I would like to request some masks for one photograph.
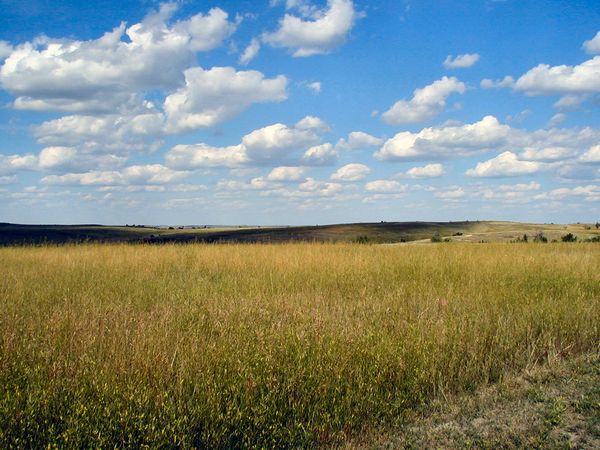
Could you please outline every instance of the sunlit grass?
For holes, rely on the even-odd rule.
[[[450,392],[469,390],[483,383],[498,380],[504,373],[556,358],[600,349],[600,252],[595,244],[518,244],[400,246],[396,247],[337,244],[285,244],[281,245],[214,245],[160,246],[94,245],[0,249],[0,447],[142,447],[307,447],[338,442],[367,428],[393,422],[408,409]]]

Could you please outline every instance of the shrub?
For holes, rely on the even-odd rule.
[[[561,237],[561,240],[564,242],[575,242],[577,241],[577,237],[571,233],[569,233]]]
[[[548,241],[547,237],[546,237],[542,231],[538,231],[534,237],[534,242],[547,243]]]
[[[432,237],[431,238],[431,242],[437,243],[442,242],[442,238],[439,232],[436,231]]]

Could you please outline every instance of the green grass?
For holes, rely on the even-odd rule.
[[[600,253],[596,244],[372,246],[339,244],[221,245],[156,246],[94,245],[0,249],[0,448],[87,447],[273,448],[313,447],[343,443],[370,430],[400,423],[407,414],[435,400],[474,389],[536,364],[600,350]]]

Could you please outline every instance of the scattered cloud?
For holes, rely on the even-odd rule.
[[[393,180],[375,180],[365,184],[365,189],[370,192],[377,193],[401,193],[407,191],[407,186],[401,184],[397,181]]]
[[[214,67],[208,70],[198,67],[185,70],[185,85],[165,99],[164,107],[167,118],[166,132],[177,133],[192,130],[203,127],[210,127],[239,114],[255,103],[274,102],[279,102],[287,99],[287,78],[282,75],[269,79],[265,79],[263,73],[256,71],[237,71],[231,67]]]
[[[13,51],[14,50],[12,46],[7,42],[6,41],[0,40],[0,60],[2,60],[9,56]]]
[[[583,47],[586,52],[592,54],[600,54],[600,30],[593,38],[584,42]]]
[[[445,173],[443,165],[438,163],[433,164],[429,164],[422,167],[414,167],[410,169],[406,172],[406,176],[413,178],[433,178],[442,176]]]
[[[321,91],[321,82],[317,81],[316,81],[308,84],[307,83],[307,87],[311,90],[316,94],[320,93]]]
[[[443,63],[444,67],[448,69],[467,68],[472,66],[480,59],[480,55],[476,53],[471,54],[464,54],[453,57],[450,55],[447,56]]]
[[[257,56],[260,50],[261,45],[259,39],[253,38],[250,43],[245,49],[241,55],[239,59],[240,64],[246,65],[253,59]]]
[[[554,115],[553,115],[551,119],[548,122],[548,127],[551,128],[555,127],[559,125],[565,121],[567,117],[567,115],[563,113],[558,113]]]
[[[275,181],[279,182],[288,181],[296,181],[301,179],[305,171],[304,167],[295,167],[281,166],[273,169],[265,178],[269,181]]]
[[[382,144],[383,143],[383,139],[376,137],[364,132],[360,131],[354,131],[349,134],[347,139],[342,138],[336,143],[336,148],[342,151],[349,151],[372,148]]]
[[[481,81],[480,86],[484,89],[505,88],[509,88],[514,86],[515,81],[512,76],[505,76],[504,78],[496,81],[486,78]]]
[[[377,160],[411,160],[428,159],[434,157],[447,157],[466,156],[501,147],[508,141],[511,131],[511,127],[501,124],[494,116],[486,116],[481,121],[471,124],[434,128],[425,128],[418,133],[402,132],[387,140],[384,144],[374,155]]]
[[[338,170],[331,175],[331,180],[346,181],[358,181],[363,179],[372,171],[369,167],[364,164],[356,163],[351,163],[339,168]]]
[[[348,34],[356,21],[362,16],[354,10],[354,6],[352,0],[328,0],[327,9],[311,12],[300,17],[287,13],[279,24],[279,29],[275,32],[263,34],[262,38],[264,42],[274,47],[280,47],[288,49],[294,57],[304,57],[328,53],[345,42]]]
[[[334,148],[326,147],[312,147],[320,141],[321,135],[328,131],[329,127],[322,119],[312,116],[307,116],[293,126],[289,126],[278,123],[255,130],[243,136],[240,144],[226,147],[214,147],[204,143],[194,144],[180,144],[175,146],[167,152],[165,159],[168,166],[177,169],[211,167],[220,167],[237,168],[249,165],[278,165],[282,163],[296,163],[286,165],[315,165],[318,158],[324,158],[327,151],[332,152]],[[305,153],[301,160],[300,153]]]
[[[127,167],[121,171],[91,171],[83,173],[71,173],[63,175],[49,175],[41,179],[42,184],[57,185],[101,185],[146,184],[167,184],[172,183],[190,175],[189,171],[175,171],[159,164],[152,165],[139,165]]]
[[[37,157],[31,154],[20,155],[16,154],[12,155],[6,155],[0,154],[0,175],[13,175],[13,174],[23,170],[34,170],[38,167],[38,162]]]
[[[95,40],[83,41],[68,39],[52,39],[44,37],[16,46],[8,56],[0,69],[0,86],[16,97],[14,104],[17,109],[50,110],[74,112],[86,112],[95,111],[114,112],[129,101],[138,91],[158,88],[165,89],[174,87],[181,81],[183,69],[194,63],[195,52],[211,50],[221,45],[236,29],[236,24],[228,21],[228,13],[218,8],[213,8],[206,14],[200,14],[170,24],[170,20],[177,7],[174,3],[161,4],[159,11],[149,14],[139,23],[126,27],[125,23]]]
[[[431,119],[440,113],[445,107],[447,97],[453,93],[464,93],[466,88],[465,84],[454,77],[444,77],[423,88],[415,89],[412,100],[399,100],[387,111],[383,113],[381,117],[386,123],[394,125],[409,123],[416,123]]]
[[[596,145],[587,150],[584,154],[583,153],[579,159],[579,160],[584,163],[600,163],[600,145]]]
[[[304,154],[302,158],[302,162],[307,165],[316,166],[322,166],[334,164],[337,160],[338,154],[335,148],[329,143],[325,143],[320,145],[314,146],[308,149]]]
[[[444,191],[438,191],[433,194],[438,198],[448,200],[454,200],[463,198],[466,194],[463,188],[461,187],[456,187],[458,188],[454,188]]]
[[[478,163],[474,169],[470,169],[466,171],[466,176],[479,177],[505,177],[518,176],[532,174],[539,172],[542,168],[541,164],[537,162],[520,160],[515,153],[506,151],[496,157],[484,162]]]

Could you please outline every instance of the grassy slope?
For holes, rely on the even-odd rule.
[[[342,442],[378,427],[392,424],[435,401],[484,385],[538,363],[597,351],[600,340],[600,256],[596,244],[375,246],[311,244],[284,244],[280,245],[166,246],[97,245],[0,249],[0,447],[139,447],[143,445],[222,448],[233,447],[308,447]]]
[[[600,449],[600,354],[594,353],[567,360],[556,360],[547,365],[528,368],[523,373],[506,375],[499,383],[481,388],[473,394],[454,395],[437,401],[410,414],[400,426],[377,433],[372,432],[345,444],[343,448],[360,450],[373,449],[415,449],[432,448],[499,449]]]
[[[499,242],[513,240],[527,233],[530,237],[538,231],[542,231],[551,239],[558,239],[569,231],[583,238],[598,235],[600,231],[582,224],[574,225],[534,224],[511,222],[387,222],[381,223],[337,224],[320,226],[244,228],[175,229],[134,227],[122,227],[91,225],[68,226],[0,224],[0,245],[27,243],[61,243],[77,241],[132,242],[144,241],[151,242],[281,242],[294,241],[349,242],[362,238],[374,243],[392,243],[406,241],[428,240],[435,232],[459,242]],[[459,231],[463,236],[454,236]]]

